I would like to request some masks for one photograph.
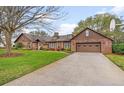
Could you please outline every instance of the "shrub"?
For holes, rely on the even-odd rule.
[[[124,43],[115,43],[117,44],[113,44],[112,47],[112,51],[115,53],[123,53],[124,55]]]
[[[66,48],[65,50],[64,48],[64,52],[66,52],[70,53],[71,51],[71,49],[70,48]]]
[[[15,49],[23,48],[23,47],[22,43],[16,43],[15,45]]]

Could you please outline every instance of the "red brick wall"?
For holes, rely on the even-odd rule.
[[[26,36],[22,35],[21,35],[17,41],[14,43],[22,43],[23,47],[23,48],[28,49],[29,49],[28,43],[29,44],[30,42],[31,46],[32,46],[32,44],[31,40],[29,40]],[[31,48],[32,48],[32,47],[31,47]]]

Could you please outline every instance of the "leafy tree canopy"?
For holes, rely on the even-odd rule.
[[[87,27],[88,27],[94,30],[107,36],[112,38],[115,42],[124,42],[124,32],[123,32],[121,27],[120,26],[116,26],[115,31],[110,32],[109,27],[111,19],[115,19],[116,23],[117,24],[121,24],[122,22],[118,16],[112,14],[106,13],[102,14],[99,14],[92,16],[89,17],[84,20],[81,20],[78,24],[78,25],[74,30],[73,34],[75,35]]]

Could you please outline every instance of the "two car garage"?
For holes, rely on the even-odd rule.
[[[100,42],[92,42],[88,43],[77,43],[76,46],[76,51],[79,52],[101,52],[101,46]]]

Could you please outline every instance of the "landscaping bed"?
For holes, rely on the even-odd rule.
[[[20,77],[37,69],[49,64],[54,62],[68,55],[69,54],[64,52],[50,51],[45,51],[29,50],[14,50],[13,53],[16,53],[23,54],[15,57],[0,57],[0,85],[4,84],[10,81]],[[0,50],[0,55],[4,54],[5,52],[4,50]]]
[[[6,53],[2,54],[0,54],[0,59],[2,56],[2,58],[15,57],[22,56],[22,53],[10,53],[10,55]]]

